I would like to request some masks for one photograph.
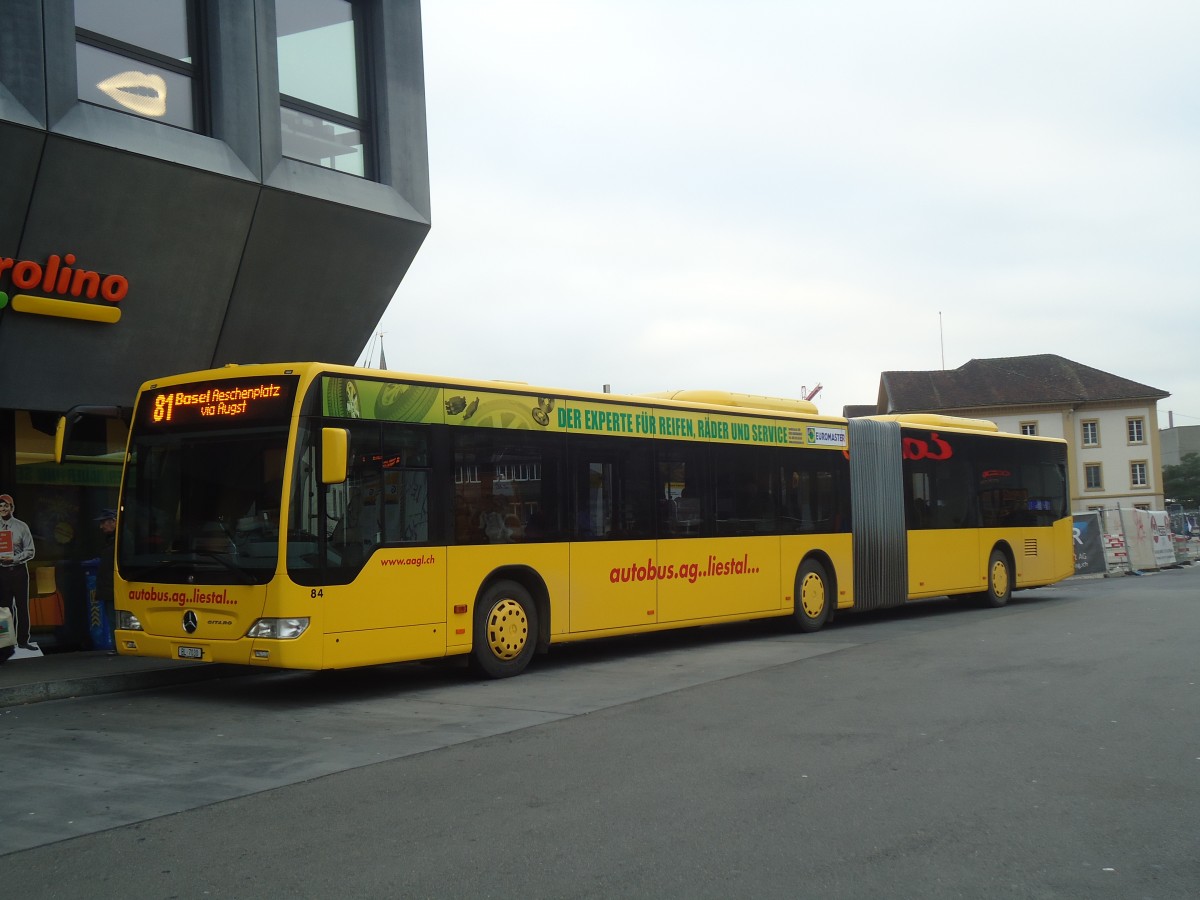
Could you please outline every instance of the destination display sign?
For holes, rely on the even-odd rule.
[[[145,431],[157,431],[203,427],[227,427],[231,424],[282,424],[289,421],[299,376],[265,376],[218,379],[152,389],[143,393],[138,405],[137,422]]]

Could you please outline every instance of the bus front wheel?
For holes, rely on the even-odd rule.
[[[987,572],[987,589],[977,595],[985,606],[993,608],[1004,607],[1010,601],[1013,585],[1011,568],[1007,555],[1001,550],[997,548],[992,551],[989,560]]]
[[[500,678],[514,676],[524,670],[535,652],[538,632],[537,609],[527,590],[515,581],[503,580],[491,585],[477,601],[474,618],[474,635],[471,659],[474,667],[489,678]]]
[[[797,575],[795,587],[795,601],[792,619],[796,628],[803,632],[814,632],[820,629],[829,618],[831,605],[834,601],[830,580],[823,565],[815,560],[806,560],[802,565]]]

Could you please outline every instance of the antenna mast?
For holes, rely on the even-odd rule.
[[[941,349],[941,365],[942,371],[945,371],[944,337],[944,333],[942,325],[942,313],[940,310],[938,314],[939,320],[939,338]]]

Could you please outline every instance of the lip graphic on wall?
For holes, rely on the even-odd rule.
[[[45,264],[28,260],[0,257],[0,279],[7,275],[17,293],[10,298],[7,292],[0,291],[0,311],[11,303],[13,311],[112,324],[120,321],[121,311],[118,305],[128,292],[128,280],[122,275],[105,275],[89,270],[72,268],[76,261],[75,255],[68,253],[61,257],[56,254],[49,255]],[[88,300],[103,299],[106,303],[91,303],[45,296],[25,291],[39,291]]]
[[[151,117],[163,117],[167,110],[167,87],[164,79],[157,74],[134,71],[126,71],[112,76],[98,83],[96,87],[119,104],[139,114]]]

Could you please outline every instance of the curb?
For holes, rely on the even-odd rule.
[[[247,674],[251,670],[235,665],[212,664],[208,666],[158,669],[143,671],[84,676],[51,681],[37,682],[0,687],[0,708],[24,705],[46,701],[138,690]]]

